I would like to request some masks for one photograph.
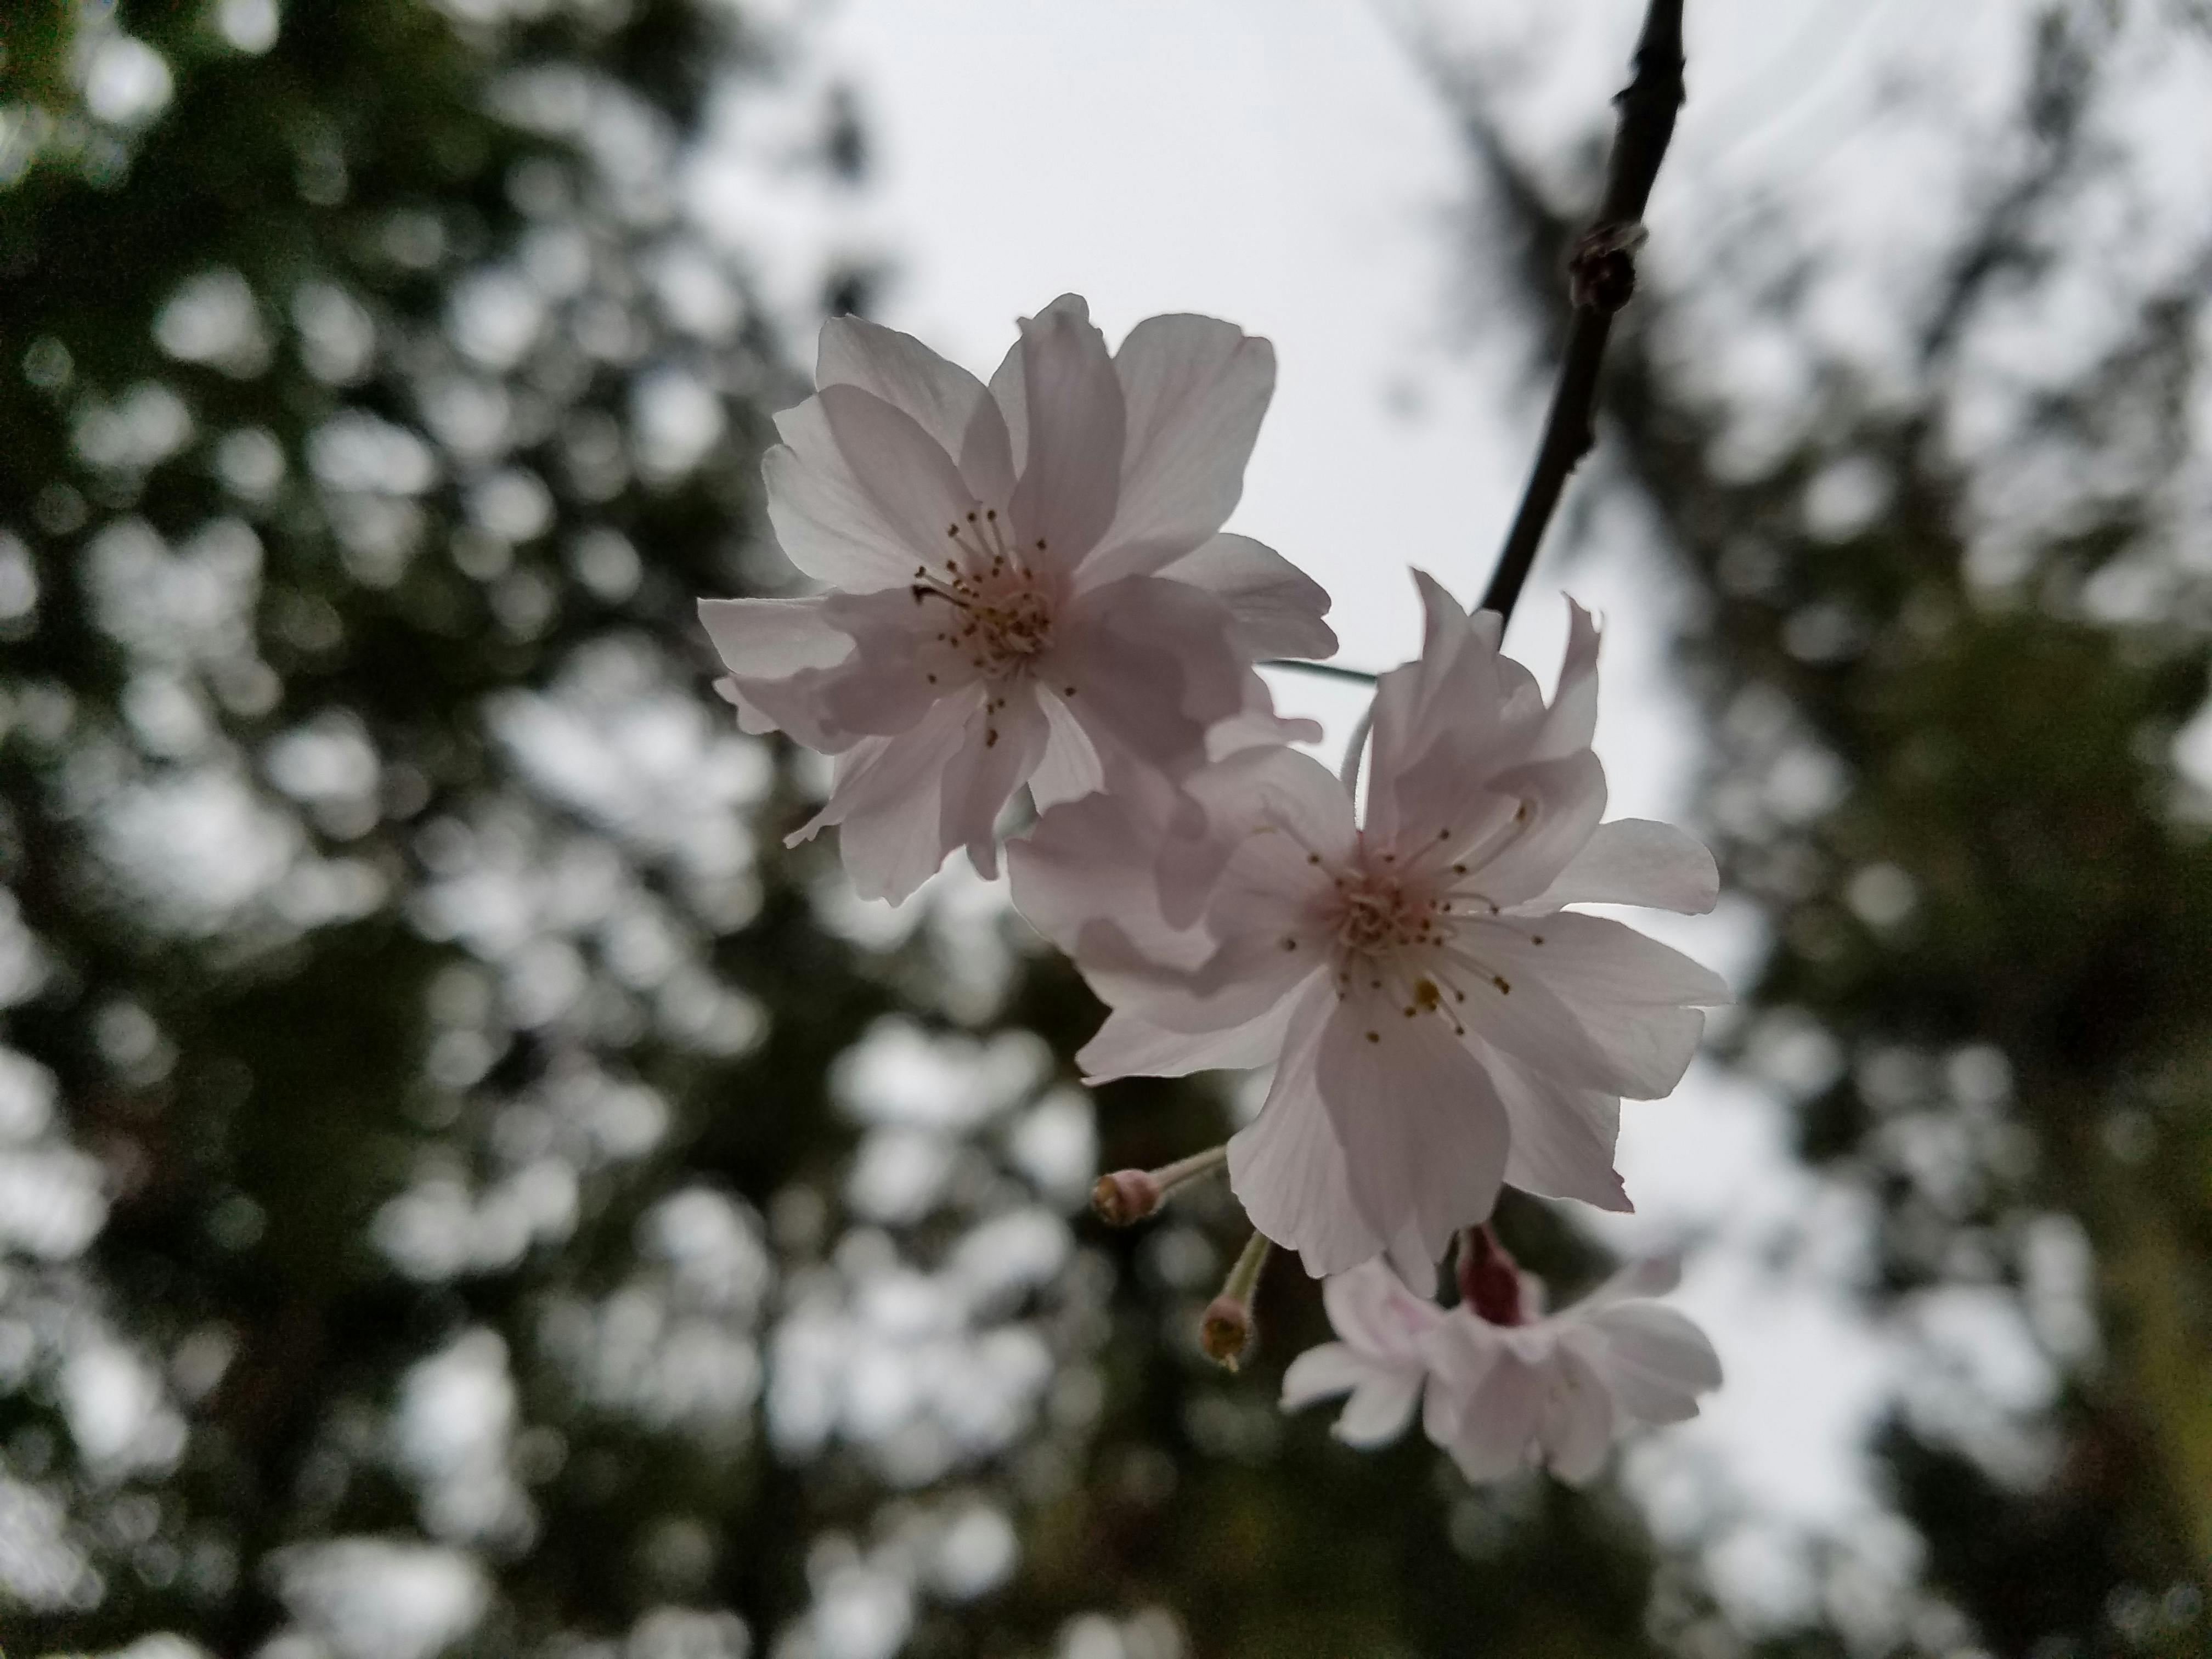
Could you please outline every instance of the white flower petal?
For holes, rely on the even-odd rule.
[[[1678,1083],[1703,1036],[1703,1017],[1696,1009],[1724,1004],[1729,996],[1724,982],[1690,958],[1612,919],[1563,912],[1547,917],[1497,921],[1481,929],[1485,957],[1498,962],[1510,981],[1537,976],[1573,1013],[1599,1052],[1616,1068],[1620,1093],[1635,1098],[1661,1098]]]
[[[1445,1431],[1442,1442],[1468,1480],[1480,1483],[1504,1479],[1526,1468],[1544,1415],[1544,1378],[1471,1314],[1456,1313],[1432,1352],[1436,1368],[1430,1396],[1443,1401],[1430,1427]]]
[[[1577,902],[1601,902],[1639,906],[1688,915],[1709,913],[1717,902],[1719,885],[1717,865],[1710,851],[1696,839],[1674,826],[1647,820],[1623,819],[1599,824],[1583,848],[1571,859],[1547,890],[1516,908],[1534,914]]]
[[[1044,751],[1048,733],[1046,718],[1033,689],[1017,684],[999,691],[994,709],[988,705],[970,718],[966,740],[945,768],[941,785],[942,837],[946,847],[965,846],[977,871],[988,879],[995,879],[998,872],[996,822],[1016,789],[1034,769]]]
[[[1527,670],[1499,653],[1500,620],[1495,612],[1467,613],[1425,572],[1413,572],[1425,608],[1425,639],[1419,659],[1383,675],[1377,689],[1368,817],[1370,836],[1384,844],[1403,845],[1434,834],[1440,823],[1464,830],[1479,798],[1504,786],[1498,775],[1525,766],[1546,714],[1540,695]]]
[[[1308,1273],[1317,1277],[1346,1271],[1375,1257],[1386,1243],[1352,1201],[1342,1155],[1314,1082],[1314,1057],[1324,1015],[1334,1000],[1325,982],[1317,982],[1292,1011],[1289,1039],[1260,1116],[1232,1137],[1228,1145],[1229,1183],[1255,1226],[1279,1246],[1299,1252]]]
[[[1707,1335],[1679,1311],[1646,1301],[1626,1301],[1596,1309],[1586,1316],[1589,1328],[1604,1339],[1603,1374],[1624,1409],[1638,1420],[1656,1425],[1680,1421],[1698,1414],[1697,1396],[1722,1385],[1722,1369]]]
[[[1000,507],[1009,502],[1016,480],[1009,440],[1000,410],[983,384],[912,337],[849,315],[831,319],[823,326],[817,374],[818,386],[850,385],[873,394],[911,417],[939,447],[956,459],[960,474],[974,499]]]
[[[739,710],[741,727],[756,734],[783,726],[813,748],[821,734],[813,722],[795,730],[752,699],[747,690],[757,682],[780,682],[804,671],[832,668],[849,658],[855,647],[852,636],[831,625],[823,616],[823,599],[813,599],[724,600],[703,599],[697,604],[700,618],[732,678],[726,683]]]
[[[1171,787],[1158,778],[1142,775],[1127,779],[1126,787],[1054,806],[1007,849],[1013,901],[1024,918],[1065,953],[1075,954],[1085,927],[1102,919],[1117,922],[1128,943],[1162,969],[1195,971],[1216,952],[1216,941],[1198,930],[1170,926],[1160,913],[1154,870],[1156,853],[1178,802]]]
[[[911,580],[917,555],[876,506],[843,459],[819,398],[813,398],[776,417],[784,443],[770,448],[763,459],[768,514],[779,545],[798,570],[817,580],[854,593],[902,586]]]
[[[1578,1305],[1591,1310],[1614,1302],[1654,1298],[1667,1295],[1679,1286],[1682,1267],[1679,1253],[1669,1252],[1632,1261],[1614,1273]]]
[[[819,339],[817,386],[848,385],[869,392],[908,416],[945,452],[957,456],[979,404],[988,400],[986,388],[972,374],[944,358],[911,336],[854,316],[840,316],[824,323]]]
[[[1129,1010],[1115,1010],[1075,1057],[1086,1083],[1096,1084],[1128,1076],[1183,1076],[1202,1070],[1249,1070],[1272,1062],[1282,1050],[1294,1001],[1288,998],[1243,1024],[1199,1033],[1176,1031],[1152,1024]]]
[[[1490,901],[1510,908],[1547,890],[1592,837],[1606,807],[1607,790],[1602,769],[1594,754],[1585,749],[1572,755],[1500,772],[1487,781],[1490,789],[1517,798],[1527,810],[1516,836],[1495,855],[1482,860],[1475,878]]]
[[[1221,527],[1241,495],[1243,475],[1274,385],[1275,366],[1272,344],[1217,319],[1186,314],[1148,318],[1130,331],[1113,361],[1126,398],[1127,423],[1118,509],[1084,577],[1092,582],[1150,572],[1196,547]]]
[[[1324,734],[1320,722],[1302,717],[1278,716],[1273,711],[1272,695],[1261,677],[1256,672],[1245,674],[1243,706],[1239,713],[1209,727],[1205,745],[1208,760],[1219,761],[1255,748],[1278,748],[1295,743],[1320,743]]]
[[[1407,1371],[1374,1371],[1352,1391],[1332,1431],[1346,1444],[1364,1449],[1380,1446],[1398,1438],[1411,1420],[1419,1402],[1425,1377],[1418,1367]]]
[[[1024,376],[1023,342],[1018,337],[990,378],[988,390],[999,410],[1008,434],[1012,465],[1017,478],[1026,464],[1028,440],[1027,392]]]
[[[1024,463],[1012,497],[1012,514],[1025,556],[1039,544],[1062,568],[1073,570],[1098,542],[1115,516],[1126,424],[1123,394],[1103,341],[1079,297],[1066,295],[1021,325],[1026,436]]]
[[[1558,685],[1528,757],[1533,760],[1557,758],[1591,746],[1597,714],[1597,662],[1600,637],[1591,614],[1569,598],[1570,634]]]
[[[1579,1200],[1607,1211],[1626,1212],[1633,1210],[1614,1164],[1620,1114],[1619,1096],[1564,1085],[1503,1054],[1492,1054],[1484,1060],[1497,1085],[1510,1125],[1511,1144],[1504,1179],[1509,1186],[1541,1196]]]
[[[1207,728],[1243,708],[1247,665],[1229,647],[1231,619],[1219,601],[1185,584],[1137,576],[1082,593],[1072,601],[1042,668],[1100,748],[1176,774],[1204,763]]]
[[[1462,933],[1460,945],[1449,952],[1465,1001],[1454,1001],[1451,1010],[1474,1037],[1553,1082],[1580,1088],[1619,1092],[1624,1085],[1640,1080],[1640,1073],[1590,1036],[1574,1009],[1549,987],[1543,975],[1541,951],[1501,925],[1476,923]]]
[[[1374,1365],[1341,1341],[1319,1345],[1297,1356],[1285,1371],[1279,1405],[1285,1412],[1299,1410],[1319,1401],[1350,1392],[1373,1374]]]
[[[935,562],[934,554],[973,503],[973,498],[951,456],[913,418],[872,394],[848,386],[830,386],[817,394],[831,429],[853,474],[882,519],[896,531],[908,555],[905,575],[910,580],[918,563]]]
[[[1536,1435],[1548,1465],[1561,1481],[1577,1486],[1588,1484],[1603,1469],[1614,1431],[1616,1411],[1614,1399],[1592,1362],[1573,1341],[1563,1341],[1553,1350],[1544,1381],[1543,1408]]]
[[[1079,799],[1105,788],[1105,769],[1096,745],[1061,696],[1047,687],[1038,693],[1050,731],[1044,752],[1030,781],[1031,793],[1041,813],[1063,803]]]
[[[1339,641],[1322,618],[1332,606],[1326,590],[1280,555],[1255,540],[1238,535],[1218,534],[1158,570],[1160,576],[1190,584],[1214,595],[1226,605],[1235,623],[1234,641],[1250,658],[1324,659],[1335,654]]]
[[[1328,887],[1328,869],[1349,859],[1358,836],[1350,800],[1334,775],[1310,757],[1278,746],[1243,750],[1182,781],[1183,791],[1204,815],[1204,833],[1192,837],[1162,864],[1162,908],[1177,924],[1194,921],[1210,906],[1209,923],[1218,931],[1292,931],[1300,912]],[[1215,885],[1233,864],[1244,894],[1218,892]]]
[[[1508,1155],[1510,1133],[1504,1110],[1487,1073],[1440,1018],[1430,1014],[1407,1019],[1389,996],[1357,988],[1331,1012],[1322,1029],[1315,1060],[1317,1086],[1344,1153],[1349,1188],[1372,1231],[1386,1241],[1410,1224],[1431,1259],[1441,1259],[1454,1231],[1487,1218],[1495,1201]]]
[[[1382,1260],[1376,1259],[1331,1277],[1323,1285],[1323,1299],[1333,1328],[1358,1351],[1376,1363],[1400,1366],[1421,1365],[1424,1341],[1444,1317],[1443,1310],[1427,1297],[1415,1294]]]
[[[840,854],[859,896],[902,902],[939,867],[953,844],[944,841],[939,797],[941,778],[967,738],[969,718],[980,714],[982,693],[973,688],[966,693],[940,700],[913,730],[896,737],[866,739],[842,756],[831,798],[814,819],[791,838],[799,841],[829,823],[841,826]]]

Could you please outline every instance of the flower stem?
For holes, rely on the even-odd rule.
[[[1272,1252],[1272,1243],[1265,1235],[1255,1231],[1248,1241],[1224,1284],[1222,1295],[1249,1304]]]
[[[1263,667],[1302,672],[1322,677],[1368,685],[1374,685],[1378,680],[1377,673],[1332,663],[1295,659],[1262,659],[1257,665]]]
[[[1224,1164],[1228,1148],[1224,1143],[1210,1147],[1149,1172],[1164,1195]]]

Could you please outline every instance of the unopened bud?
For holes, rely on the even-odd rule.
[[[1200,1345],[1209,1358],[1233,1372],[1253,1345],[1256,1328],[1253,1310],[1254,1299],[1272,1248],[1269,1239],[1255,1230],[1230,1271],[1222,1289],[1200,1317]]]
[[[1178,1188],[1221,1168],[1225,1164],[1226,1148],[1219,1145],[1152,1170],[1125,1170],[1102,1176],[1094,1187],[1091,1200],[1093,1210],[1109,1226],[1127,1226],[1154,1214],[1169,1194]]]
[[[1648,238],[1641,224],[1612,224],[1595,228],[1581,240],[1569,258],[1570,301],[1575,307],[1610,314],[1621,309],[1633,295],[1636,282],[1635,256]]]
[[[1125,1170],[1101,1176],[1094,1187],[1091,1200],[1093,1212],[1109,1226],[1124,1227],[1146,1218],[1156,1212],[1165,1196],[1158,1181],[1147,1171]]]
[[[1225,1294],[1217,1297],[1204,1311],[1200,1326],[1200,1346],[1210,1358],[1232,1372],[1237,1370],[1244,1355],[1252,1346],[1256,1327],[1249,1305]]]
[[[1462,1301],[1483,1320],[1493,1325],[1515,1326],[1526,1322],[1522,1274],[1516,1263],[1487,1224],[1467,1229],[1462,1234],[1456,1273]]]

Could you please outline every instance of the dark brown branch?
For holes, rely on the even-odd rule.
[[[1600,372],[1614,314],[1632,295],[1642,216],[1684,100],[1681,0],[1650,0],[1633,62],[1633,79],[1614,100],[1620,115],[1602,201],[1593,226],[1577,246],[1569,264],[1573,319],[1559,378],[1532,473],[1480,606],[1510,617],[1569,477],[1595,442],[1594,415]]]

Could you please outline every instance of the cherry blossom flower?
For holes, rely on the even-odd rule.
[[[1205,817],[1193,832],[1168,794],[1121,790],[1050,811],[1012,854],[1015,902],[1071,956],[1113,1013],[1079,1057],[1091,1079],[1276,1063],[1261,1113],[1229,1143],[1231,1184],[1255,1225],[1320,1274],[1340,1273],[1387,1249],[1410,1277],[1431,1269],[1455,1229],[1486,1218],[1502,1183],[1618,1210],[1631,1208],[1613,1162],[1620,1098],[1663,1097],[1678,1081],[1703,1035],[1702,1009],[1729,1000],[1716,975],[1619,921],[1562,908],[1589,901],[1703,912],[1718,892],[1711,854],[1681,831],[1639,819],[1603,823],[1605,776],[1589,746],[1595,716],[1597,630],[1577,606],[1558,691],[1547,707],[1530,674],[1499,653],[1499,617],[1464,613],[1432,580],[1417,574],[1427,614],[1423,654],[1379,683],[1365,822],[1338,781],[1310,757],[1283,748],[1246,750],[1183,781]]]
[[[1398,1437],[1413,1417],[1429,1373],[1424,1345],[1447,1317],[1444,1309],[1412,1291],[1379,1258],[1324,1280],[1322,1295],[1338,1340],[1312,1348],[1299,1355],[1285,1371],[1281,1407],[1289,1412],[1340,1394],[1349,1397],[1333,1429],[1337,1437],[1357,1447],[1379,1446]]]
[[[1323,1297],[1339,1340],[1300,1354],[1285,1373],[1282,1405],[1291,1411],[1336,1395],[1350,1395],[1334,1432],[1355,1446],[1379,1445],[1401,1433],[1420,1402],[1425,1431],[1474,1482],[1497,1480],[1540,1461],[1564,1481],[1581,1485],[1596,1477],[1615,1438],[1632,1425],[1669,1425],[1697,1415],[1698,1396],[1720,1386],[1722,1370],[1708,1338],[1688,1317],[1651,1299],[1672,1289],[1680,1274],[1672,1261],[1632,1264],[1589,1297],[1552,1317],[1533,1315],[1540,1288],[1518,1271],[1521,1309],[1494,1319],[1470,1301],[1447,1311],[1412,1291],[1379,1260],[1327,1280]]]
[[[730,672],[719,684],[748,731],[779,730],[838,760],[830,800],[793,840],[841,824],[844,863],[862,896],[903,899],[962,845],[986,876],[996,874],[996,820],[1017,788],[1029,783],[1040,806],[1081,796],[1130,771],[1177,776],[1249,741],[1280,741],[1310,727],[1274,720],[1255,659],[1333,653],[1324,591],[1259,542],[1217,532],[1234,506],[1275,373],[1272,347],[1226,323],[1191,315],[1140,322],[1112,356],[1080,298],[1066,295],[1021,325],[1019,340],[988,386],[908,336],[850,317],[824,325],[815,396],[777,418],[783,441],[765,458],[769,514],[782,549],[801,572],[834,591],[803,599],[702,601],[701,617]]]
[[[1424,1419],[1430,1439],[1447,1449],[1470,1481],[1493,1480],[1539,1461],[1569,1484],[1583,1485],[1600,1473],[1612,1442],[1630,1425],[1674,1424],[1698,1414],[1698,1397],[1721,1386],[1722,1367],[1707,1336],[1684,1315],[1652,1299],[1674,1288],[1680,1267],[1670,1261],[1635,1263],[1559,1315],[1513,1323],[1494,1323],[1464,1304],[1438,1323],[1425,1346],[1430,1369]],[[1536,1286],[1528,1285],[1523,1301],[1537,1302]]]

